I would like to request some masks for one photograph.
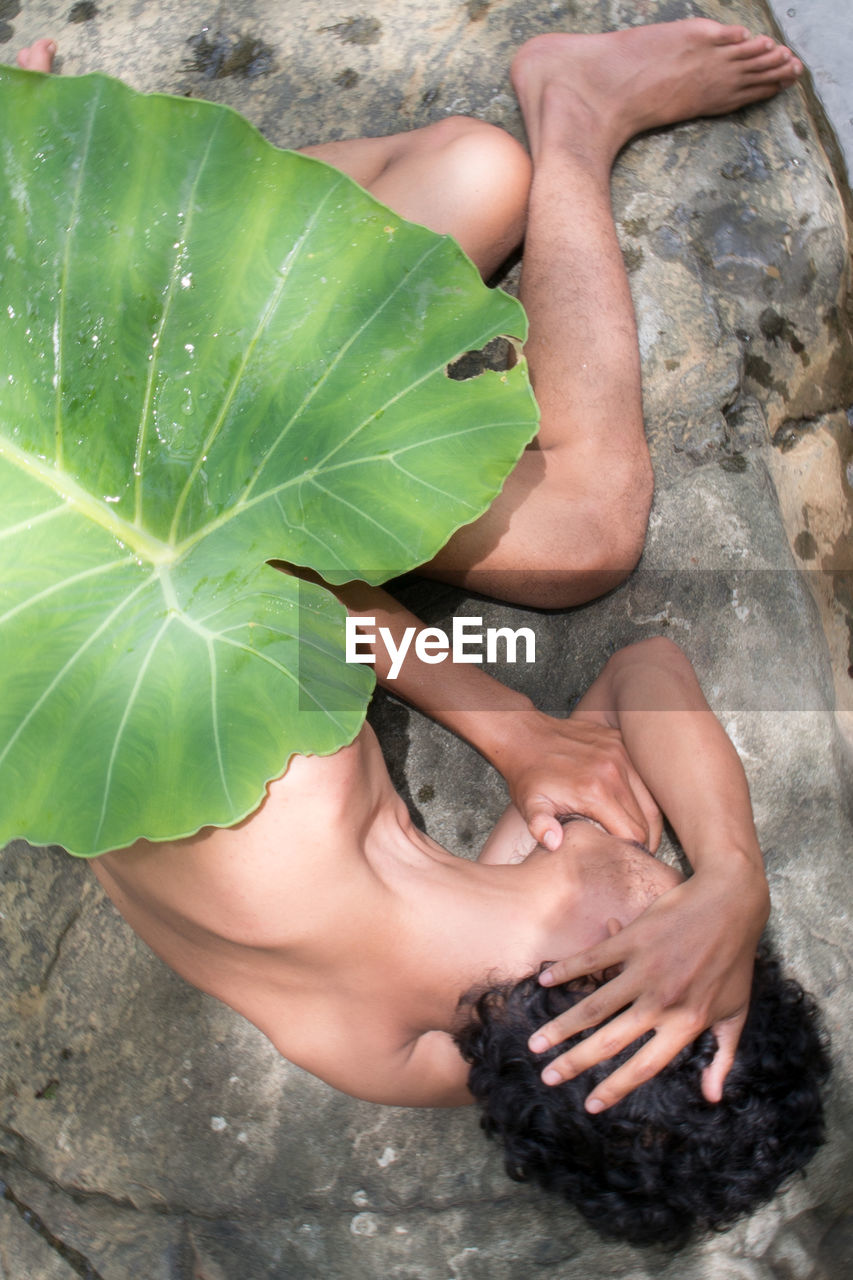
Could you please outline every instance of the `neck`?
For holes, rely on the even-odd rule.
[[[456,1025],[459,997],[472,988],[488,983],[515,981],[537,969],[542,961],[567,953],[566,923],[577,917],[577,881],[569,856],[539,850],[520,865],[484,865],[455,857],[418,831],[408,833],[407,849],[381,872],[395,902],[390,960],[386,962],[396,996],[413,1033],[434,1029],[449,1031]]]

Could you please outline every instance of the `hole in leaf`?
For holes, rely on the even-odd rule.
[[[469,380],[479,376],[487,370],[503,372],[512,367],[516,362],[517,345],[512,339],[501,336],[492,340],[481,349],[466,352],[447,365],[446,373],[449,378],[459,381]]]

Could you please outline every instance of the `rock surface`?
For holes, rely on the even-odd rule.
[[[843,205],[800,90],[729,119],[691,124],[647,137],[625,152],[614,178],[614,205],[638,311],[657,494],[643,566],[626,586],[594,605],[553,616],[510,610],[419,582],[403,588],[431,622],[462,612],[537,632],[537,664],[505,666],[500,674],[554,713],[565,712],[615,647],[646,635],[669,634],[685,647],[747,767],[773,893],[775,937],[798,978],[822,999],[836,1050],[829,1141],[803,1180],[727,1234],[673,1256],[600,1242],[572,1212],[507,1179],[471,1113],[384,1109],[345,1098],[279,1058],[260,1033],[168,972],[122,924],[82,863],[14,843],[0,856],[0,1180],[0,1273],[4,1280],[326,1279],[600,1280],[615,1275],[666,1280],[840,1280],[850,1274],[853,1227],[853,1035],[850,1028],[851,784],[834,698],[843,693],[851,631],[849,433],[843,412],[852,399],[846,317],[849,252]],[[461,111],[521,131],[506,74],[510,51],[529,35],[556,28],[592,31],[691,12],[681,1],[437,0],[429,6],[364,0],[355,12],[337,3],[127,3],[3,5],[0,38],[8,52],[44,33],[59,40],[65,74],[105,69],[138,87],[229,101],[281,145],[397,130]],[[433,836],[463,856],[475,853],[505,801],[500,783],[470,748],[386,697],[374,711],[395,779]],[[767,16],[759,2],[706,4],[707,14],[761,29]],[[835,627],[828,647],[816,598]]]

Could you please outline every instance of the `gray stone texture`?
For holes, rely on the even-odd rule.
[[[838,157],[848,176],[853,175],[853,100],[851,96],[849,70],[853,56],[853,23],[840,16],[838,8],[826,0],[769,0],[769,5],[785,42],[801,56],[809,70],[811,86],[827,118],[825,136],[831,132],[828,145],[838,147]]]
[[[614,207],[638,312],[657,493],[643,566],[624,587],[594,605],[554,615],[512,610],[433,585],[403,583],[402,592],[433,622],[465,611],[493,625],[533,626],[539,642],[535,667],[504,665],[500,674],[554,713],[565,713],[615,647],[645,636],[668,633],[688,651],[747,768],[774,898],[773,932],[794,973],[822,999],[835,1048],[829,1141],[804,1178],[729,1233],[672,1255],[600,1242],[569,1209],[505,1178],[498,1153],[483,1142],[474,1113],[384,1109],[346,1098],[279,1058],[258,1031],[168,972],[124,926],[83,865],[58,852],[11,844],[0,857],[0,1271],[1,1280],[190,1280],[315,1280],[510,1280],[522,1275],[551,1280],[779,1280],[843,1280],[853,1261],[853,1039],[850,1027],[851,787],[843,725],[853,606],[850,547],[848,241],[843,201],[816,130],[808,98],[799,89],[728,119],[684,125],[640,139],[621,157],[614,179]],[[506,73],[512,50],[529,35],[548,30],[594,31],[697,12],[681,0],[452,0],[339,3],[231,3],[68,2],[0,5],[0,39],[8,53],[44,33],[59,40],[64,74],[105,69],[140,89],[187,93],[231,103],[280,145],[398,130],[464,111],[522,132]],[[396,781],[433,836],[463,856],[475,853],[505,801],[501,783],[471,749],[389,698],[380,698],[373,713]],[[766,30],[769,16],[758,0],[705,4],[706,14]]]

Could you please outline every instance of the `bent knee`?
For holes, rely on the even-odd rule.
[[[450,167],[453,180],[478,189],[487,200],[502,204],[515,203],[525,210],[532,176],[532,163],[526,150],[514,137],[501,128],[473,117],[451,116],[429,127],[431,145],[443,151],[444,163]],[[487,214],[487,205],[480,212]]]
[[[431,145],[439,147],[453,146],[458,148],[463,145],[480,155],[486,156],[496,167],[516,168],[525,173],[532,172],[532,163],[524,147],[504,129],[475,117],[457,115],[446,117],[426,127],[424,133]]]
[[[526,151],[512,136],[494,125],[470,117],[452,116],[420,130],[410,155],[416,157],[422,181],[428,174],[430,198],[419,214],[407,214],[438,231],[453,235],[488,278],[523,239],[532,170]]]

